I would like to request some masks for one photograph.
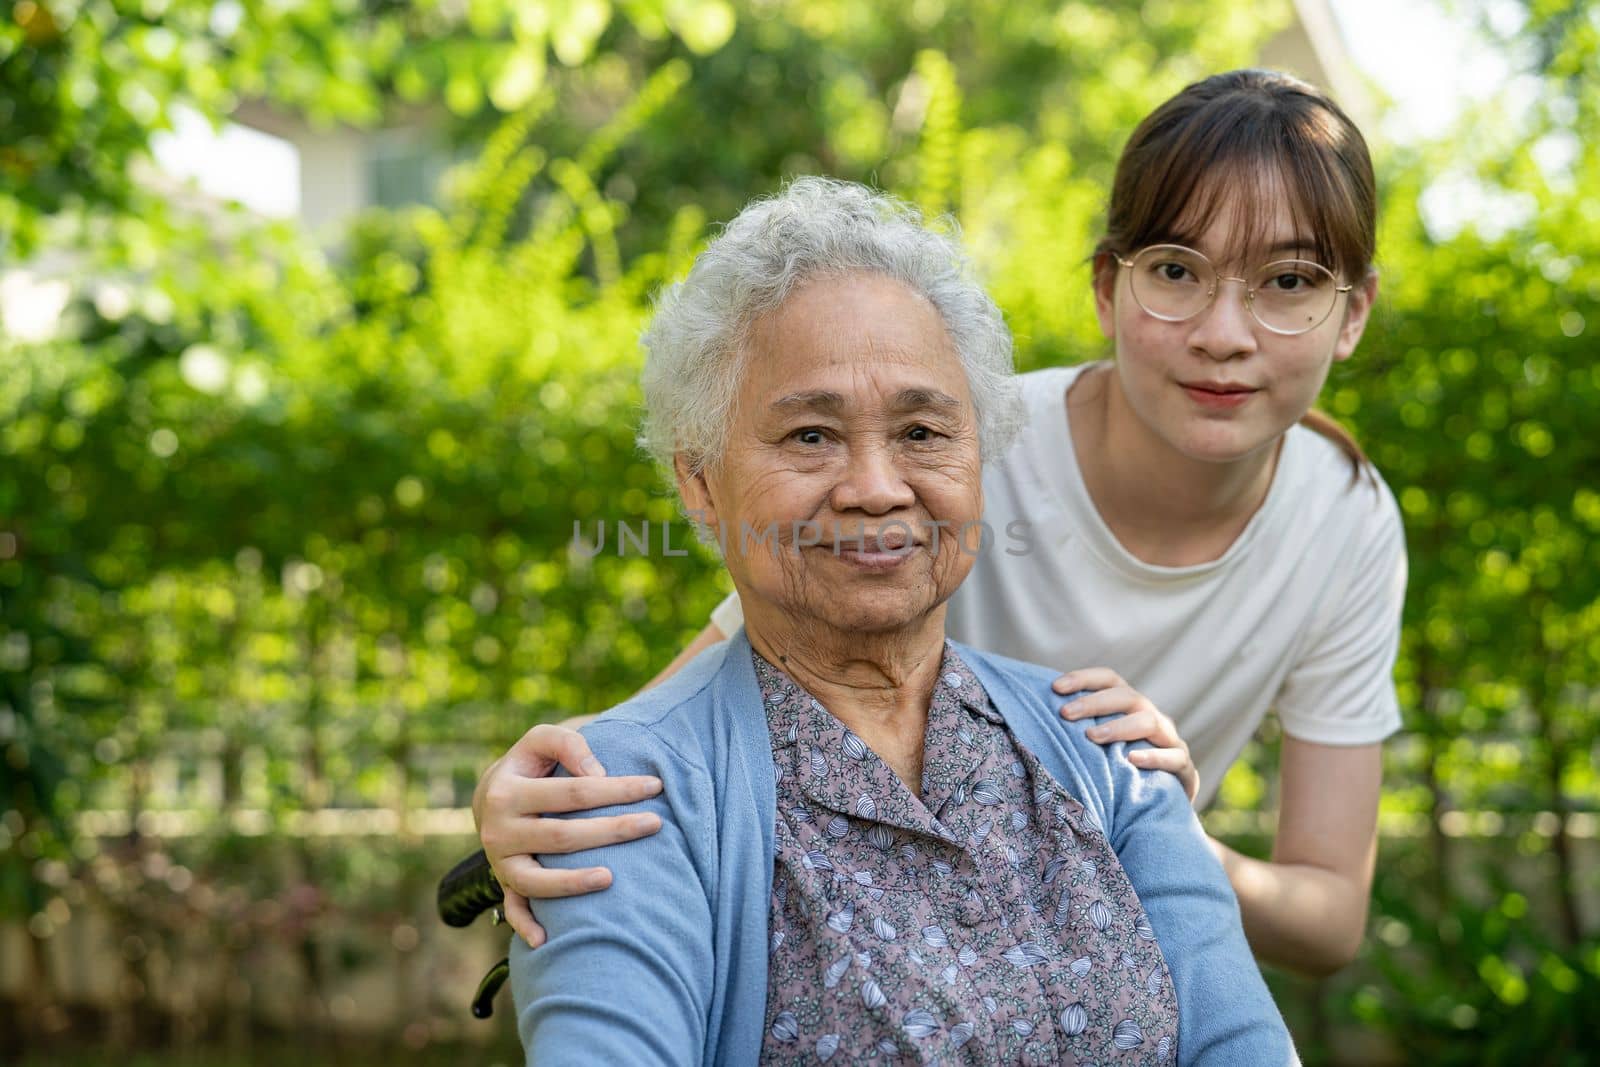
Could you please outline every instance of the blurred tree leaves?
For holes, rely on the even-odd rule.
[[[1338,369],[1325,397],[1331,410],[1354,424],[1399,497],[1407,525],[1412,580],[1399,674],[1409,733],[1390,749],[1385,810],[1424,815],[1430,828],[1413,851],[1378,877],[1372,955],[1388,985],[1343,1003],[1357,1021],[1402,1033],[1418,1057],[1438,1062],[1583,1062],[1595,1048],[1593,1024],[1580,1018],[1600,988],[1600,961],[1592,903],[1600,892],[1592,851],[1599,808],[1600,551],[1594,489],[1600,476],[1600,368],[1593,336],[1600,314],[1600,218],[1589,190],[1600,173],[1600,154],[1591,138],[1574,137],[1600,100],[1594,57],[1595,4],[1501,8],[1485,25],[1521,67],[1508,91],[1463,115],[1458,133],[1437,144],[1392,147],[1384,160],[1383,306],[1356,359]],[[1493,814],[1487,848],[1465,833],[1465,810]]]
[[[156,210],[161,201],[144,193],[135,164],[148,162],[151,135],[171,127],[175,109],[185,106],[218,123],[244,100],[305,116],[315,124],[377,125],[404,104],[443,106],[459,117],[481,115],[487,106],[509,113],[527,105],[544,84],[550,56],[566,68],[582,65],[619,17],[646,41],[674,37],[693,55],[716,51],[736,25],[733,9],[723,0],[629,0],[616,9],[606,0],[430,0],[418,4],[383,0],[310,0],[294,3],[250,0],[13,0],[0,28],[0,257],[26,254],[37,244],[40,218],[68,211]]]

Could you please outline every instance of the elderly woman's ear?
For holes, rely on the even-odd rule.
[[[674,455],[673,463],[676,484],[685,512],[707,530],[714,531],[718,522],[716,512],[703,469],[697,470],[686,453],[679,452]]]

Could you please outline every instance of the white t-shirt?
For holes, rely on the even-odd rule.
[[[1400,727],[1392,678],[1407,573],[1402,524],[1393,496],[1381,480],[1351,482],[1349,461],[1338,446],[1298,424],[1287,433],[1267,497],[1241,534],[1219,559],[1195,566],[1167,567],[1142,563],[1123,548],[1093,506],[1076,462],[1063,399],[1080,366],[1036,371],[1020,378],[1030,420],[1010,452],[984,469],[985,520],[996,535],[950,603],[946,632],[955,639],[995,653],[1056,668],[1112,667],[1175,721],[1201,774],[1200,804],[1209,804],[1221,779],[1269,710],[1276,712],[1286,733],[1314,744],[1357,745],[1381,741]],[[736,595],[713,612],[713,621],[727,635],[743,624]],[[1011,522],[1024,521],[1032,541],[1005,536]]]

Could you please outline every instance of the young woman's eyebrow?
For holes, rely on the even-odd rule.
[[[1268,260],[1285,257],[1293,253],[1307,252],[1316,248],[1316,242],[1308,235],[1295,235],[1278,240],[1256,251],[1255,255],[1264,256]],[[1203,234],[1171,234],[1164,237],[1151,239],[1150,244],[1173,244],[1201,251],[1199,247]]]
[[[1315,243],[1310,237],[1295,237],[1279,241],[1264,249],[1264,254],[1270,257],[1281,256],[1285,254],[1311,250],[1315,248]]]

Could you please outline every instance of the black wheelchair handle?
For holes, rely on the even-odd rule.
[[[509,958],[503,959],[493,966],[480,982],[470,1006],[471,1012],[476,1019],[489,1019],[493,1013],[493,1002],[496,994],[509,976]]]
[[[466,927],[486,910],[497,909],[504,899],[503,891],[494,875],[485,853],[481,849],[457,863],[440,881],[437,894],[437,907],[441,920],[453,927]],[[471,1013],[478,1019],[486,1019],[492,1016],[494,998],[509,976],[509,960],[503,958],[488,971],[481,980],[470,1004]]]
[[[483,912],[500,905],[504,898],[503,891],[495,877],[485,853],[481,849],[457,863],[440,881],[437,894],[437,907],[441,920],[452,927],[467,927]]]

